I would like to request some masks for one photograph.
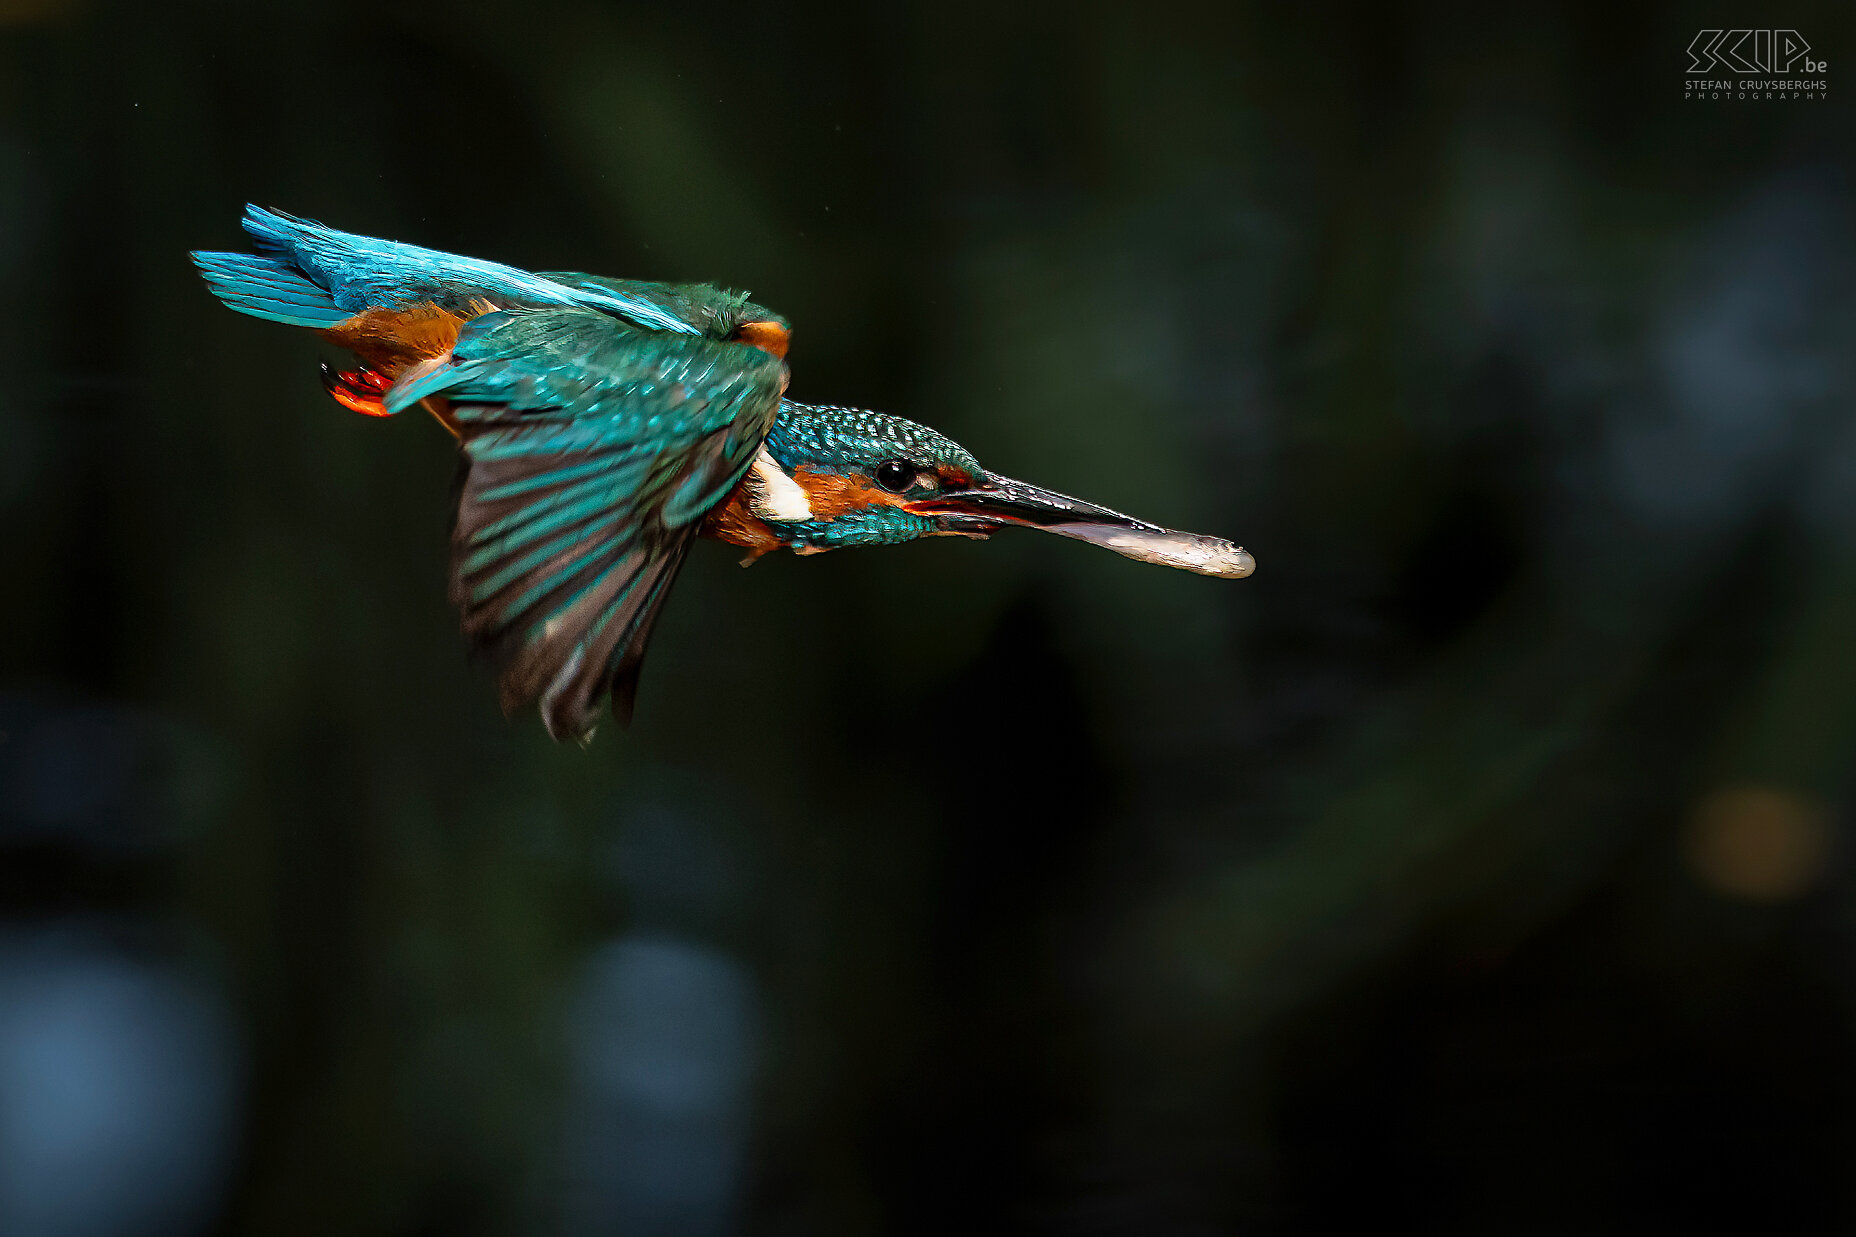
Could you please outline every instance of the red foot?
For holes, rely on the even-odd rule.
[[[348,371],[335,371],[326,362],[321,365],[322,383],[336,402],[347,408],[367,416],[384,417],[391,415],[383,406],[381,396],[392,385],[391,380],[376,371],[363,367]]]

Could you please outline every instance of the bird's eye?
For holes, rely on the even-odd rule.
[[[876,470],[874,477],[877,483],[885,490],[899,494],[907,490],[916,479],[916,469],[905,461],[897,459],[885,462]]]

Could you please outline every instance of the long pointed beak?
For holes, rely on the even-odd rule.
[[[905,504],[907,511],[936,517],[948,532],[986,534],[1008,525],[1031,527],[1095,544],[1132,559],[1178,568],[1206,575],[1239,578],[1252,574],[1256,562],[1250,554],[1227,540],[1157,527],[1106,508],[1019,481],[994,476],[968,489],[948,492]]]

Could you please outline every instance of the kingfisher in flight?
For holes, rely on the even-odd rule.
[[[551,736],[589,739],[606,696],[621,725],[629,721],[640,668],[655,619],[694,539],[705,535],[745,549],[744,565],[781,547],[802,555],[944,535],[982,539],[1007,526],[1031,527],[1100,545],[1130,558],[1224,578],[1249,576],[1255,560],[1230,541],[1157,527],[1102,507],[986,471],[966,449],[931,429],[891,414],[787,400],[789,322],[770,310],[714,285],[647,282],[568,272],[543,273],[330,229],[315,222],[250,205],[242,222],[256,253],[193,252],[211,291],[229,308],[266,320],[315,330],[359,359],[349,371],[323,366],[323,384],[338,404],[373,417],[423,407],[458,440],[465,472],[452,538],[450,589],[468,639],[496,659],[504,711],[536,705]]]

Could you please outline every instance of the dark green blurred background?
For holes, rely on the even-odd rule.
[[[1842,1232],[1856,1219],[1856,867],[1840,830],[1856,790],[1856,261],[1849,7],[1478,4],[734,6],[0,3],[0,562],[0,1231],[9,1237],[526,1234],[1646,1234]],[[362,231],[533,267],[730,283],[795,320],[794,396],[890,409],[948,431],[995,469],[1253,549],[1254,580],[1203,580],[1033,534],[736,566],[723,546],[700,548],[660,624],[634,725],[580,750],[497,714],[489,674],[467,664],[443,587],[453,452],[431,423],[349,416],[319,390],[314,337],[227,313],[200,286],[185,251],[237,247],[247,199]],[[1686,48],[1702,26],[1791,27],[1829,64],[1825,99],[1685,101]]]

